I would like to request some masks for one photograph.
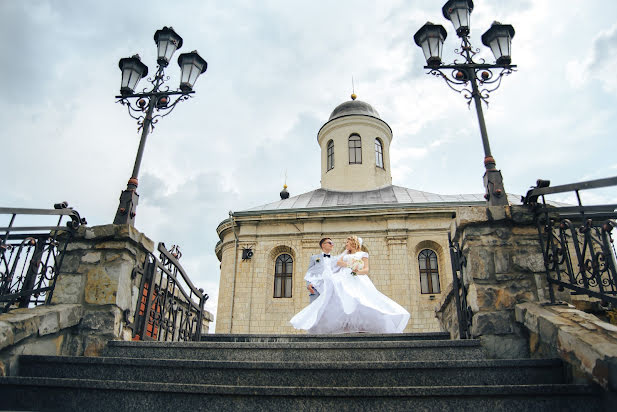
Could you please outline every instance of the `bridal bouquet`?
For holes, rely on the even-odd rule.
[[[364,263],[361,259],[355,258],[351,260],[351,261],[348,265],[348,267],[352,270],[351,274],[354,276],[357,276],[357,271],[361,271],[364,267]]]

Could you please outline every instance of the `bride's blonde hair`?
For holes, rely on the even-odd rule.
[[[351,242],[351,246],[356,250],[354,251],[360,251],[361,249],[360,241],[359,240],[357,236],[353,235],[352,235],[347,238],[348,239],[346,240]]]

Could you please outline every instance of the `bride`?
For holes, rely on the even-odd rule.
[[[369,278],[369,262],[368,253],[361,251],[361,241],[355,236],[351,236],[347,238],[345,250],[338,259],[335,266],[325,268],[319,297],[292,318],[289,322],[297,329],[304,329],[311,333],[342,333],[359,332],[382,333],[399,333],[403,331],[410,317],[409,313],[401,306],[377,290]]]

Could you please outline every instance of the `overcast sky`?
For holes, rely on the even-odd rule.
[[[120,193],[131,174],[139,139],[136,123],[114,99],[120,84],[119,59],[139,53],[152,74],[156,71],[154,31],[170,24],[184,39],[183,53],[196,49],[209,63],[207,72],[197,81],[194,98],[179,105],[173,113],[159,122],[147,142],[140,178],[137,227],[156,242],[179,244],[184,255],[181,261],[196,284],[212,296],[206,308],[216,313],[219,267],[214,251],[217,225],[233,210],[241,210],[277,200],[285,178],[292,196],[320,187],[320,154],[315,135],[337,105],[349,99],[353,75],[358,99],[370,103],[395,132],[391,148],[393,184],[441,194],[482,193],[483,153],[475,111],[440,79],[425,74],[423,55],[411,37],[427,21],[443,24],[448,32],[442,60],[452,62],[459,43],[450,23],[441,16],[442,1],[218,1],[89,1],[0,0],[0,53],[2,57],[0,106],[2,178],[1,206],[46,208],[65,199],[94,225],[112,223]],[[516,32],[513,42],[513,63],[519,67],[491,97],[485,114],[492,151],[509,193],[523,194],[539,178],[549,179],[556,185],[617,175],[615,148],[615,120],[617,116],[617,25],[610,0],[476,0],[471,22],[473,43],[487,60],[494,61],[479,39],[494,20],[514,25]],[[586,203],[617,202],[616,189],[582,193]],[[172,89],[178,85],[177,54],[167,71]]]

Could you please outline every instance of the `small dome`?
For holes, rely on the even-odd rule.
[[[357,100],[350,100],[352,101],[347,101],[341,104],[334,109],[330,116],[329,121],[337,118],[352,115],[361,115],[373,117],[380,119],[379,114],[371,105],[365,102]]]

